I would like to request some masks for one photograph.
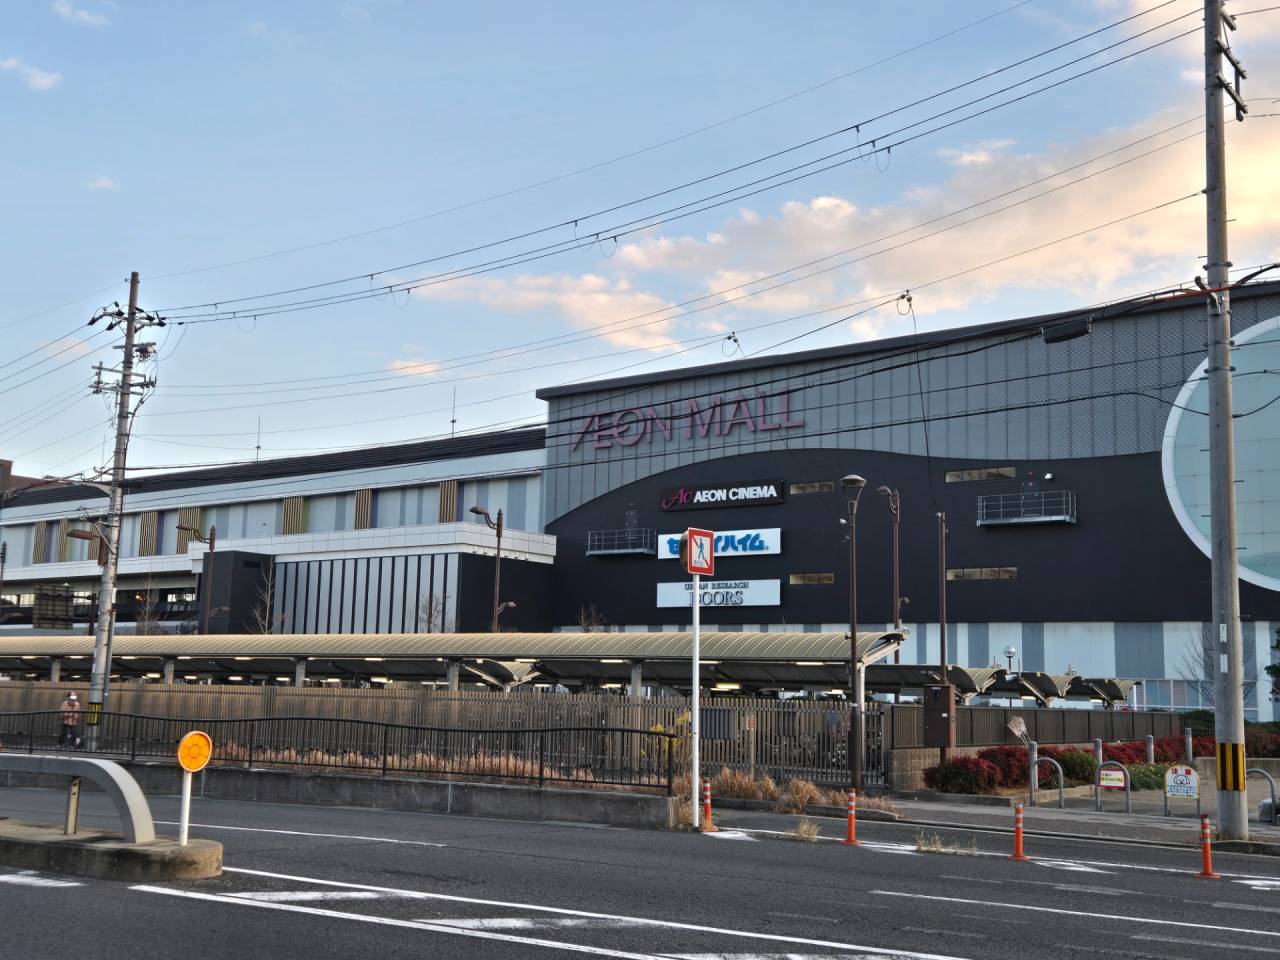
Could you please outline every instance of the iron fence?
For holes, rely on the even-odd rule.
[[[1014,717],[1022,718],[1028,738],[1044,744],[1088,743],[1095,739],[1111,742],[1140,740],[1149,735],[1160,738],[1180,735],[1180,718],[1177,714],[1150,712],[1060,709],[1031,709],[984,707],[961,707],[956,710],[956,742],[958,746],[982,746],[1016,744],[1021,741],[1007,726]],[[896,748],[924,746],[923,708],[915,704],[888,705],[891,712],[892,746]]]
[[[510,729],[474,729],[418,726],[361,720],[289,716],[224,719],[198,719],[113,713],[103,714],[99,726],[78,729],[84,746],[92,746],[92,754],[116,758],[175,760],[178,741],[193,728],[205,731],[214,741],[213,762],[259,768],[307,768],[385,776],[412,774],[527,782],[656,788],[671,794],[678,760],[678,736],[665,732],[614,727],[562,727]],[[34,752],[72,748],[64,741],[61,711],[0,714],[0,749]]]

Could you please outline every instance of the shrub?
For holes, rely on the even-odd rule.
[[[1273,758],[1280,757],[1280,736],[1257,728],[1246,730],[1245,746],[1247,758]]]
[[[1128,766],[1131,790],[1164,790],[1165,776],[1170,766],[1163,764],[1149,764],[1142,763]]]
[[[1215,713],[1211,710],[1195,710],[1182,714],[1181,719],[1184,725],[1191,727],[1194,735],[1213,735],[1215,727]]]
[[[941,792],[950,793],[973,794],[991,793],[1000,784],[1001,776],[999,768],[993,763],[980,757],[968,757],[963,756],[954,758],[945,764],[940,764],[924,770],[924,781],[929,788]]]
[[[1068,749],[1049,747],[1040,748],[1040,755],[1051,757],[1059,762],[1063,769],[1065,785],[1072,786],[1089,784],[1093,782],[1096,769],[1096,763],[1092,752],[1075,748]],[[1045,771],[1042,771],[1041,784],[1044,785]],[[1054,782],[1050,773],[1050,783]]]

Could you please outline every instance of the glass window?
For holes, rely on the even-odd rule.
[[[31,554],[33,543],[33,532],[34,528],[32,524],[6,526],[0,529],[0,542],[7,544],[7,563],[12,566],[26,566],[30,564],[32,559]]]
[[[794,573],[789,576],[789,585],[796,585],[832,584],[834,581],[834,574],[829,573]]]
[[[1000,466],[998,467],[983,467],[951,471],[947,471],[945,475],[945,482],[949,483],[981,481],[1003,479],[1016,479],[1017,475],[1016,467],[1010,466]]]
[[[789,493],[792,495],[798,495],[832,493],[835,489],[835,481],[831,480],[827,481],[805,482],[792,483],[789,487]]]
[[[1002,567],[958,568],[948,568],[946,578],[950,581],[981,580],[1017,580],[1017,567],[1008,566]]]

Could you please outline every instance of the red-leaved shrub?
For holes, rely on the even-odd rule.
[[[931,789],[946,793],[979,794],[991,793],[1000,783],[1000,772],[996,765],[980,757],[958,756],[946,763],[927,768],[924,772],[925,783]]]

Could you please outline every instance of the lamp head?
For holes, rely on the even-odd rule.
[[[471,513],[480,516],[487,516],[488,514],[487,510],[478,506],[473,506],[469,508]]]
[[[866,480],[861,476],[854,474],[845,475],[841,480],[842,486],[848,491],[852,491],[859,490],[865,486]]]

